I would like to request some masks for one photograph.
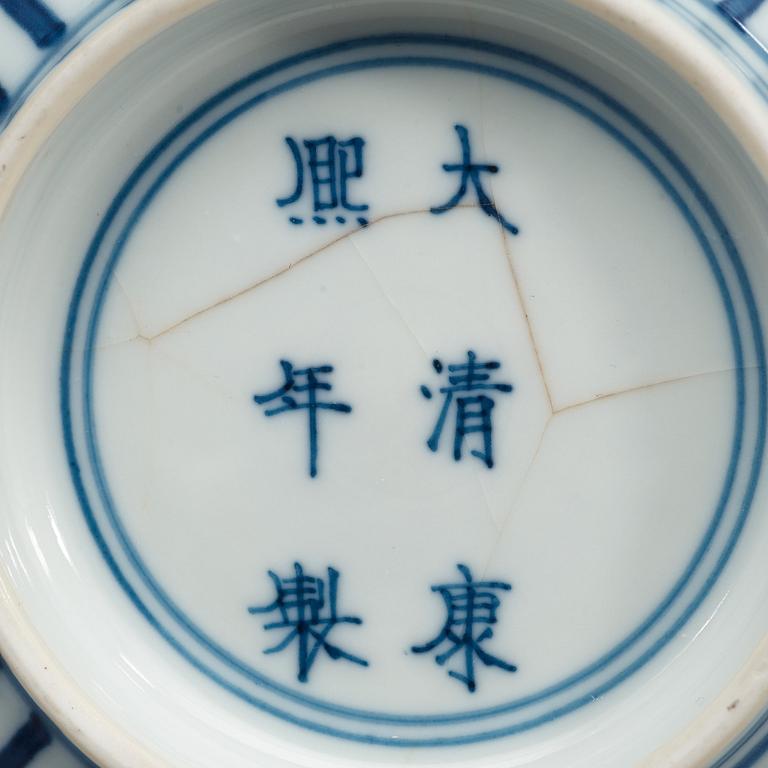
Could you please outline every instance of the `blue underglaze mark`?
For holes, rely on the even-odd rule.
[[[318,399],[318,393],[329,392],[333,386],[319,377],[333,373],[334,369],[332,365],[324,365],[302,369],[296,369],[291,362],[282,359],[280,363],[285,381],[277,390],[264,395],[254,395],[253,400],[259,405],[264,405],[279,399],[283,404],[265,411],[265,416],[270,417],[291,411],[306,410],[308,419],[309,461],[309,473],[312,478],[317,477],[318,443],[318,411],[331,411],[348,414],[352,411],[352,407],[345,403],[323,402]],[[301,402],[294,395],[305,396],[307,401]]]
[[[291,216],[289,219],[290,223],[294,225],[299,225],[303,224],[303,219],[298,217]]]
[[[484,189],[481,177],[483,173],[495,174],[499,172],[499,166],[495,164],[478,164],[472,162],[469,132],[465,126],[457,124],[454,128],[458,135],[461,148],[461,161],[457,163],[446,163],[442,165],[445,172],[452,173],[460,173],[459,187],[455,194],[445,204],[430,208],[431,213],[436,214],[446,213],[461,203],[468,192],[469,184],[473,186],[479,204],[482,211],[498,222],[513,235],[518,235],[519,229],[509,221],[499,212],[491,198]]]
[[[4,115],[9,108],[10,104],[10,98],[8,92],[0,85],[0,116]]]
[[[292,137],[286,137],[285,142],[289,149],[296,168],[296,182],[294,192],[287,196],[276,200],[278,207],[284,207],[292,204],[298,201],[302,195],[304,184],[304,165],[302,160],[301,153],[298,143]]]
[[[276,199],[277,206],[281,208],[299,203],[304,193],[306,176],[305,164],[308,170],[311,183],[311,203],[313,212],[343,210],[353,212],[367,211],[369,205],[351,203],[349,187],[351,181],[362,178],[364,169],[363,163],[364,139],[356,136],[342,141],[330,135],[317,139],[306,139],[302,142],[306,155],[306,160],[302,155],[301,146],[293,137],[286,137],[285,141],[289,149],[295,168],[296,179],[293,191],[288,196]],[[327,224],[327,218],[315,214],[313,221],[319,225]],[[345,218],[339,214],[336,219],[339,224],[345,223]]]
[[[18,729],[12,737],[0,751],[0,768],[23,768],[31,763],[37,755],[51,743],[52,739],[42,719],[37,713],[33,712],[23,726]]]
[[[480,460],[490,469],[494,467],[493,446],[492,413],[495,406],[495,400],[487,394],[491,392],[511,393],[513,389],[511,384],[491,382],[491,372],[498,370],[501,364],[497,361],[479,363],[475,353],[470,350],[467,354],[467,363],[448,365],[448,385],[440,388],[439,392],[445,396],[434,430],[426,443],[432,452],[437,452],[441,435],[455,397],[456,413],[453,447],[453,456],[455,461],[461,461],[464,441],[468,435],[477,434],[481,436],[482,450],[473,449],[470,454]],[[443,372],[443,363],[436,358],[432,364],[437,373]],[[432,393],[426,385],[421,385],[421,391],[425,398],[432,399]],[[470,395],[474,392],[482,392],[486,394]]]
[[[367,227],[369,223],[368,219],[364,217],[357,217],[357,223],[362,227]]]
[[[459,563],[457,567],[464,581],[433,586],[432,591],[440,594],[445,604],[447,616],[444,625],[436,637],[425,644],[412,646],[410,651],[420,654],[438,650],[441,645],[448,648],[435,656],[435,662],[443,667],[459,652],[463,653],[461,663],[463,671],[449,670],[448,675],[464,684],[471,694],[476,691],[475,659],[479,660],[482,664],[509,672],[517,672],[517,667],[487,652],[480,644],[494,637],[492,628],[497,622],[497,612],[500,606],[499,592],[509,592],[512,588],[511,584],[499,581],[474,581],[470,569]]]
[[[326,584],[323,579],[306,575],[302,565],[297,562],[294,566],[294,576],[284,579],[272,571],[267,572],[275,587],[275,600],[266,606],[248,608],[249,614],[279,613],[279,620],[264,624],[264,630],[286,630],[285,635],[277,644],[265,650],[264,654],[274,654],[285,650],[293,643],[297,645],[298,661],[298,680],[304,684],[308,681],[309,673],[321,650],[334,661],[342,659],[364,667],[369,666],[367,661],[345,651],[329,642],[328,636],[338,624],[362,625],[362,620],[354,616],[338,616],[337,605],[339,572],[330,566],[327,570],[327,614],[323,615],[326,608]]]
[[[762,6],[764,0],[722,0],[718,4],[718,8],[728,16],[742,24],[755,12]]]
[[[66,24],[46,5],[38,0],[0,0],[0,6],[27,34],[39,48],[48,48],[60,42],[66,32]]]
[[[314,700],[310,701],[305,699],[308,703],[328,711],[342,712],[352,717],[357,717],[363,719],[373,719],[383,722],[396,722],[405,724],[458,722],[469,719],[497,714],[501,711],[510,711],[535,702],[559,692],[581,681],[588,675],[593,674],[603,668],[619,654],[625,650],[640,637],[663,615],[691,577],[694,568],[703,555],[707,550],[722,517],[722,505],[720,505],[712,522],[690,565],[672,591],[658,608],[644,623],[609,654],[604,656],[594,664],[577,674],[572,676],[558,685],[552,686],[539,694],[530,696],[496,709],[458,715],[434,716],[422,718],[394,715],[383,715],[376,713],[364,713],[339,707]],[[722,292],[723,299],[729,309],[728,318],[735,335],[736,353],[736,362],[735,373],[739,387],[739,394],[737,401],[739,408],[737,413],[736,436],[740,435],[743,428],[743,413],[744,401],[743,378],[743,359],[740,354],[740,344],[735,316],[726,286],[715,257],[702,230],[697,221],[675,189],[657,167],[633,144],[620,132],[593,112],[581,106],[576,102],[568,97],[560,95],[561,100],[587,115],[611,135],[615,136],[621,143],[646,164],[649,169],[680,208],[700,242],[710,262]],[[494,738],[527,729],[564,715],[593,700],[595,695],[591,694],[578,699],[566,707],[560,707],[552,711],[550,716],[527,721],[519,726],[509,729],[486,732],[470,738],[453,739],[447,738],[428,741],[415,739],[397,741],[396,746],[436,745],[445,745],[459,743],[469,743],[473,741],[481,741],[487,738]],[[200,137],[183,152],[165,172],[145,196],[144,200],[127,225],[128,232],[134,226],[141,213],[165,180],[196,146],[218,130],[228,120],[219,125],[212,126],[204,136]],[[153,579],[149,578],[149,583],[154,591],[159,594],[171,610],[173,615],[192,631],[194,636],[201,640],[211,650],[226,659],[238,669],[244,672],[249,671],[231,657],[222,649],[217,647],[197,629],[184,622],[184,618],[173,605],[167,596]],[[128,553],[136,567],[143,568],[138,556],[129,543],[127,536],[120,523],[119,519],[115,517],[113,503],[104,483],[101,471],[97,478],[99,489],[107,506],[111,522],[115,525],[123,544],[129,546]],[[101,305],[106,288],[108,276],[114,266],[127,238],[127,232],[121,236],[116,248],[113,253],[105,275],[102,279],[98,293],[101,298],[97,298],[96,309]],[[724,498],[728,496],[728,490],[732,484],[741,444],[740,439],[736,439],[734,452],[724,489]],[[634,664],[621,676],[612,679],[608,689],[619,683],[623,679],[645,663],[661,647],[657,644],[650,655],[645,655],[639,663]],[[447,67],[454,66],[472,71],[477,65],[442,59],[438,60]],[[88,335],[90,339],[94,338],[97,325],[98,312],[94,311],[90,321]],[[765,357],[762,353],[762,336],[757,329],[753,329],[756,336],[757,352],[763,362]],[[128,184],[114,202],[114,217],[122,202],[123,194],[127,194],[132,185]],[[750,496],[747,496],[743,511],[744,517],[741,518],[733,536],[737,537],[749,506]],[[89,458],[95,463],[95,467],[101,467],[95,449],[95,445],[89,445]],[[71,419],[66,408],[62,408],[62,414],[65,430],[71,429]],[[763,423],[765,418],[764,403],[764,376],[761,382],[761,418]],[[63,359],[63,382],[67,381],[64,375],[71,353],[71,346],[69,353],[65,348],[65,355]],[[84,361],[84,372],[89,378],[92,368],[92,359]],[[715,218],[714,223],[720,236],[727,231],[719,220]],[[269,684],[264,678],[253,671],[249,672],[253,680]],[[86,404],[91,401],[89,380],[86,378]],[[753,476],[755,483],[759,467],[759,461],[753,463]],[[143,173],[145,168],[142,164],[137,170],[132,178],[139,178]],[[538,86],[543,91],[553,96],[558,92],[544,86]],[[92,356],[93,342],[86,346],[86,357]],[[231,119],[250,105],[246,105],[230,114]],[[728,248],[729,254],[737,259],[739,254],[735,249]],[[689,175],[683,177],[688,184],[695,184],[695,180]],[[519,76],[506,73],[507,79],[522,80]],[[686,169],[677,161],[676,169],[682,174]],[[371,743],[379,743],[374,737],[368,738],[361,739]],[[750,319],[758,320],[755,308],[754,313],[750,310]],[[675,626],[682,627],[690,612]],[[294,699],[291,691],[283,689],[282,693]],[[73,296],[73,302],[77,302],[82,289]],[[71,450],[71,437],[67,437],[68,450]],[[433,62],[416,58],[415,60],[426,64]],[[711,207],[706,210],[711,215],[717,213]],[[751,294],[746,294],[748,301],[755,302]],[[64,384],[62,393],[66,394],[68,384]],[[414,57],[409,57],[408,64],[414,64]],[[612,105],[617,112],[621,109],[620,105]],[[103,235],[98,234],[93,248]],[[724,560],[720,560],[718,568],[724,567]],[[663,638],[662,647],[670,635],[668,634]],[[705,201],[704,191],[697,188]],[[607,688],[603,686],[594,690],[603,691]],[[89,251],[94,259],[96,250]],[[92,423],[92,415],[89,410],[88,418]],[[173,644],[176,648],[181,647],[175,640]],[[169,141],[174,137],[172,133],[165,141]],[[162,145],[156,148],[156,152],[162,151]],[[86,500],[84,510],[90,510]],[[163,631],[163,637],[169,637],[167,631]],[[348,734],[348,738],[356,738],[355,734]],[[697,595],[697,600],[701,600],[702,592]],[[259,701],[250,695],[248,700]],[[145,161],[147,165],[154,158],[150,158]],[[388,740],[382,740],[381,743],[392,743]],[[702,203],[702,198],[697,193],[697,198]],[[668,158],[677,159],[671,153]],[[642,124],[637,124],[638,129],[643,128]],[[148,577],[145,567],[142,572]],[[763,431],[759,439],[765,438]],[[764,370],[762,363],[758,370]],[[81,271],[81,277],[85,280],[85,276]],[[73,477],[77,483],[77,477],[75,473]],[[80,495],[82,486],[77,490]],[[334,730],[334,734],[339,735],[338,731]],[[86,262],[84,268],[90,265]],[[71,322],[74,324],[74,314]],[[696,608],[688,607],[691,611]],[[217,675],[216,680],[222,679]],[[386,65],[379,62],[379,66]],[[488,71],[495,71],[494,67]],[[754,492],[751,487],[749,493]],[[730,540],[735,542],[735,537]],[[608,98],[603,95],[604,100]],[[742,289],[746,290],[742,284]],[[238,689],[242,694],[242,689]]]
[[[759,315],[739,252],[723,220],[694,176],[658,135],[618,102],[584,80],[538,57],[499,45],[466,38],[424,34],[395,34],[350,40],[314,49],[266,67],[223,90],[184,119],[148,153],[114,198],[93,239],[77,279],[67,317],[61,361],[61,414],[65,445],[73,482],[88,526],[114,576],[144,618],[192,666],[245,702],[294,724],[330,736],[366,743],[405,748],[469,744],[514,735],[553,721],[586,706],[646,665],[681,630],[709,593],[730,558],[748,516],[759,477],[765,443],[766,409],[765,353]],[[230,681],[187,649],[156,616],[130,582],[108,546],[87,492],[73,433],[71,380],[74,335],[90,274],[103,243],[131,192],[175,141],[209,111],[249,85],[288,67],[333,53],[371,46],[414,43],[490,52],[539,69],[598,99],[612,115],[625,121],[658,152],[704,211],[703,215],[724,248],[744,301],[757,359],[757,429],[746,490],[737,502],[739,511],[712,568],[663,633],[625,667],[566,702],[528,719],[478,732],[434,737],[393,738],[372,733],[359,733],[316,722],[277,707]],[[523,75],[487,65],[434,56],[372,59],[320,70],[266,90],[232,110],[189,142],[160,173],[128,218],[97,281],[96,296],[86,324],[85,355],[82,368],[87,455],[104,511],[129,561],[147,587],[173,619],[207,651],[252,682],[294,701],[327,713],[364,721],[412,726],[468,722],[518,710],[557,695],[603,671],[642,639],[676,604],[700,567],[721,527],[741,456],[746,400],[744,361],[739,324],[722,268],[699,220],[672,182],[648,154],[611,122],[569,95]],[[276,683],[240,661],[191,622],[149,572],[123,526],[106,482],[97,446],[92,405],[92,380],[96,332],[110,278],[131,232],[160,189],[192,152],[237,116],[271,98],[307,83],[347,71],[400,66],[442,67],[486,74],[528,87],[561,102],[597,125],[642,163],[670,197],[690,226],[711,268],[722,299],[734,348],[734,372],[737,390],[734,437],[722,493],[709,524],[687,566],[661,603],[623,640],[591,664],[543,690],[495,707],[467,712],[423,715],[391,714],[349,708],[298,693]]]

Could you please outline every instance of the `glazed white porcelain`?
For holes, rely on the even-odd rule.
[[[111,766],[532,765],[709,765],[758,718],[766,703],[764,636],[768,630],[765,491],[762,475],[766,393],[762,320],[766,315],[766,106],[747,77],[669,6],[655,2],[373,3],[140,2],[83,42],[26,102],[2,136],[1,310],[2,650],[21,680],[70,737],[99,763]]]

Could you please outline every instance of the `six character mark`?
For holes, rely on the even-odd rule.
[[[475,692],[477,685],[475,673],[475,658],[479,659],[485,666],[496,667],[507,672],[517,672],[517,667],[487,652],[480,645],[494,636],[492,626],[497,623],[497,611],[501,603],[497,593],[511,591],[511,584],[499,581],[474,581],[470,569],[461,563],[457,567],[463,578],[461,582],[441,584],[432,587],[432,592],[439,592],[445,603],[447,615],[444,625],[436,637],[426,644],[413,646],[412,652],[420,654],[438,650],[440,646],[447,646],[446,650],[436,655],[435,662],[442,667],[458,653],[462,652],[461,671],[449,670],[448,675],[465,684],[469,692]]]
[[[263,652],[267,654],[279,653],[295,643],[298,655],[298,681],[307,683],[311,669],[321,651],[334,660],[344,659],[359,666],[369,666],[367,661],[330,643],[328,637],[337,624],[362,625],[360,617],[338,616],[337,605],[339,572],[329,566],[326,580],[305,574],[302,564],[296,562],[293,577],[283,579],[269,570],[277,596],[269,605],[248,608],[251,614],[279,613],[279,619],[264,625],[265,630],[285,630],[286,634],[278,643]],[[459,564],[463,581],[432,586],[432,591],[441,594],[447,611],[446,621],[437,636],[428,643],[411,647],[413,653],[421,654],[446,648],[434,658],[441,667],[462,652],[461,670],[450,669],[447,674],[463,683],[471,693],[476,690],[475,661],[513,673],[517,667],[487,652],[481,645],[492,637],[500,601],[498,593],[511,590],[511,584],[499,581],[474,581],[469,567]],[[297,204],[305,192],[305,164],[311,180],[313,222],[324,226],[332,213],[339,224],[347,223],[346,211],[357,214],[357,223],[366,226],[368,205],[350,202],[349,181],[362,178],[364,141],[360,136],[341,141],[333,136],[302,141],[306,161],[299,143],[291,137],[285,138],[296,167],[296,184],[292,195],[276,200],[280,208]],[[438,389],[444,400],[428,446],[435,453],[453,403],[456,407],[453,450],[454,460],[461,460],[465,438],[476,433],[481,436],[481,445],[470,453],[490,468],[494,467],[492,430],[493,392],[512,393],[512,384],[491,381],[492,372],[501,368],[499,361],[478,362],[475,352],[468,350],[466,362],[447,365],[448,384]],[[332,385],[321,378],[334,372],[331,364],[299,369],[284,359],[280,364],[285,382],[273,392],[252,397],[259,406],[280,400],[280,404],[264,412],[269,417],[295,410],[306,410],[308,418],[310,477],[317,477],[318,431],[318,410],[349,414],[353,408],[345,403],[320,401],[318,393],[331,391]],[[430,209],[433,214],[444,214],[459,205],[472,187],[481,210],[515,236],[520,230],[500,213],[483,186],[482,173],[498,174],[498,165],[473,163],[468,129],[462,125],[454,125],[461,147],[461,162],[442,164],[447,173],[460,173],[458,191],[444,204]],[[435,359],[432,366],[439,375],[444,372],[442,361]],[[429,400],[434,395],[426,385],[420,391]],[[302,225],[305,219],[291,215],[291,224]]]
[[[479,363],[475,353],[470,350],[467,354],[467,363],[447,365],[448,385],[440,388],[439,392],[444,395],[443,403],[434,429],[426,444],[433,452],[437,452],[441,436],[452,404],[455,397],[456,411],[453,446],[453,456],[456,461],[461,460],[464,441],[468,435],[476,433],[481,434],[482,444],[481,450],[475,449],[471,450],[471,455],[482,461],[490,470],[494,465],[492,423],[492,412],[495,405],[494,399],[488,395],[493,392],[510,393],[514,390],[512,384],[491,382],[491,372],[502,367],[498,361]],[[436,358],[433,362],[434,370],[440,375],[444,370],[443,362]],[[425,384],[420,388],[424,398],[432,399],[432,392]]]
[[[342,140],[330,135],[319,139],[306,139],[302,143],[306,153],[306,163],[298,142],[290,136],[285,139],[295,164],[296,182],[294,191],[286,197],[277,199],[277,205],[282,208],[298,203],[304,193],[305,181],[305,163],[309,170],[312,197],[313,223],[324,226],[328,221],[328,216],[334,216],[337,224],[346,224],[347,212],[355,215],[358,225],[365,226],[369,223],[364,214],[369,208],[368,204],[355,204],[350,201],[349,181],[362,178],[364,169],[363,156],[365,141],[360,136]],[[304,224],[304,218],[293,215],[288,220],[295,225]]]
[[[339,572],[330,566],[327,570],[327,613],[323,615],[326,608],[326,585],[323,579],[306,575],[301,564],[297,562],[294,566],[295,576],[283,579],[270,570],[269,575],[275,585],[276,597],[268,606],[248,608],[250,614],[279,613],[279,620],[264,625],[264,630],[286,630],[285,636],[275,645],[265,650],[264,654],[274,654],[282,651],[295,642],[297,646],[298,660],[298,680],[303,683],[308,681],[309,673],[321,649],[333,660],[343,659],[364,667],[368,667],[368,662],[328,642],[328,636],[338,624],[362,625],[362,619],[350,616],[339,616],[337,610],[337,599]]]
[[[292,363],[282,359],[280,363],[285,381],[277,390],[264,395],[254,395],[253,399],[260,406],[279,399],[283,404],[266,410],[264,415],[271,417],[291,411],[306,410],[308,419],[309,459],[309,473],[312,478],[317,477],[318,439],[318,411],[333,411],[339,413],[348,414],[353,410],[349,404],[338,402],[323,402],[318,399],[318,393],[327,392],[332,389],[332,385],[318,377],[333,373],[334,368],[330,364],[296,370]],[[299,403],[298,396],[306,399]]]

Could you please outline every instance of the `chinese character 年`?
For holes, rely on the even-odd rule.
[[[296,370],[291,362],[283,360],[280,363],[284,377],[284,383],[276,390],[267,394],[252,396],[257,405],[265,405],[278,399],[282,404],[265,410],[265,415],[270,417],[292,411],[306,410],[308,421],[309,455],[309,475],[316,478],[318,471],[318,411],[327,411],[348,414],[353,410],[349,404],[338,402],[325,402],[318,399],[318,393],[329,392],[333,386],[319,377],[332,373],[334,369],[330,364]],[[300,402],[300,398],[307,398]]]

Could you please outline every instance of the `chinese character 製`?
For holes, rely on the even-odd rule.
[[[485,173],[496,174],[499,170],[499,166],[495,164],[480,164],[472,162],[469,132],[465,126],[458,124],[454,126],[459,138],[461,149],[461,161],[457,163],[446,163],[441,166],[445,171],[451,173],[460,173],[459,185],[455,195],[442,205],[433,207],[429,210],[434,214],[441,214],[449,211],[458,205],[467,194],[470,184],[474,189],[478,204],[482,211],[497,221],[508,231],[515,236],[519,233],[519,229],[502,215],[496,207],[492,199],[484,189],[481,174]]]
[[[268,572],[276,591],[275,599],[268,605],[247,608],[250,614],[278,613],[279,619],[264,625],[265,631],[285,630],[285,634],[277,644],[265,650],[264,654],[273,654],[285,650],[293,643],[297,645],[298,663],[298,681],[307,682],[309,673],[321,650],[334,660],[342,659],[367,668],[368,661],[345,651],[329,642],[328,638],[334,627],[340,624],[362,625],[362,620],[358,617],[338,615],[337,605],[339,572],[331,567],[327,568],[327,586],[323,579],[306,575],[300,563],[294,563],[294,576],[283,579],[272,571]]]
[[[284,376],[284,383],[275,391],[262,395],[254,395],[253,399],[259,405],[265,405],[278,399],[281,404],[265,410],[265,415],[270,417],[292,411],[306,410],[308,421],[309,457],[309,473],[312,478],[317,477],[318,441],[318,412],[327,411],[348,414],[353,410],[349,404],[338,402],[324,402],[319,399],[319,394],[331,391],[332,385],[319,377],[333,373],[334,368],[330,364],[300,369],[296,369],[291,362],[283,360],[279,362]]]
[[[469,692],[476,691],[475,659],[483,664],[509,672],[517,672],[517,667],[487,652],[481,644],[493,637],[493,627],[497,622],[497,611],[500,606],[500,600],[497,593],[511,591],[511,584],[499,581],[474,581],[470,569],[460,563],[457,567],[463,577],[462,581],[433,586],[432,591],[440,594],[444,601],[447,615],[444,625],[436,637],[424,645],[412,646],[411,651],[420,654],[438,650],[441,645],[446,649],[435,656],[436,663],[441,666],[447,664],[457,653],[462,652],[458,664],[459,671],[449,668],[448,675],[466,685]]]
[[[342,141],[331,135],[317,139],[304,139],[301,146],[292,136],[285,139],[295,164],[296,182],[294,190],[289,196],[275,200],[280,208],[296,204],[302,197],[306,185],[311,193],[312,221],[319,225],[325,225],[332,215],[339,224],[346,223],[348,213],[354,214],[359,225],[366,226],[369,220],[362,214],[369,209],[369,205],[352,203],[350,196],[350,182],[363,176],[363,154],[365,143],[363,138],[357,136]],[[292,215],[288,218],[292,224],[299,225],[304,223],[304,217]],[[309,184],[306,184],[306,167],[309,173]],[[302,145],[307,157],[302,157]]]
[[[459,461],[462,457],[462,450],[465,439],[472,434],[480,434],[481,449],[471,449],[471,455],[484,462],[489,469],[494,466],[493,447],[492,414],[495,402],[489,395],[493,392],[509,393],[513,391],[512,384],[491,382],[491,372],[502,367],[498,361],[479,363],[474,351],[467,351],[467,363],[447,365],[448,385],[440,388],[439,392],[445,397],[434,429],[426,444],[433,452],[437,452],[440,439],[452,405],[455,400],[456,410],[453,447],[454,460]],[[436,373],[441,374],[444,369],[443,363],[436,358],[432,363]],[[421,391],[425,398],[432,399],[432,391],[422,384]]]

